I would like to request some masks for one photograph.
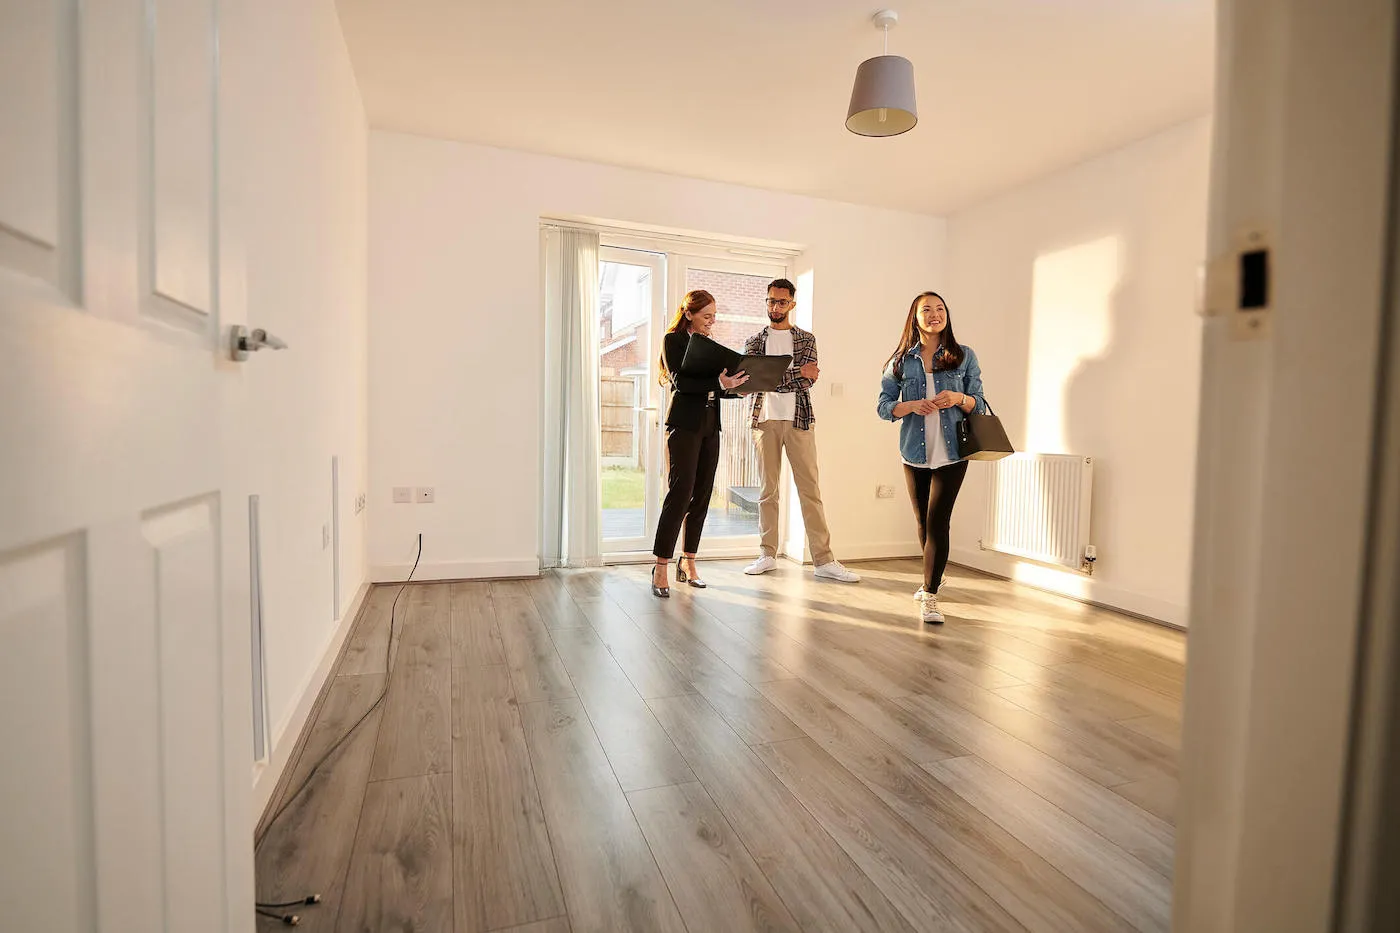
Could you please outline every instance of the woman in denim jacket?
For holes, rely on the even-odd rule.
[[[967,471],[967,462],[958,456],[958,425],[971,411],[986,410],[980,367],[972,349],[956,342],[946,302],[935,292],[923,292],[911,304],[898,346],[888,361],[883,374],[877,410],[882,419],[900,422],[900,450],[923,553],[923,587],[917,592],[922,622],[945,622],[936,600],[948,559],[951,513]]]

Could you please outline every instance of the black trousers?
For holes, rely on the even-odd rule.
[[[904,466],[908,489],[918,526],[918,534],[923,553],[924,590],[929,593],[936,593],[942,581],[950,550],[950,525],[953,508],[968,469],[967,460],[937,469]]]
[[[653,552],[656,557],[666,559],[674,557],[676,542],[684,523],[684,553],[697,553],[713,487],[721,446],[718,401],[713,401],[706,409],[700,430],[667,428],[666,439],[669,466],[668,489],[662,506]]]

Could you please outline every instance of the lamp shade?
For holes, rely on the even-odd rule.
[[[913,64],[903,56],[881,55],[862,62],[856,74],[846,124],[848,130],[859,135],[876,137],[897,135],[909,131],[917,124]]]

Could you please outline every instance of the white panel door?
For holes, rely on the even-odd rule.
[[[0,448],[0,927],[17,931],[252,930],[246,887],[249,841],[234,830],[246,817],[251,751],[248,687],[228,674],[248,664],[231,656],[246,637],[246,554],[225,559],[247,503],[233,501],[222,424],[240,377],[219,344],[234,316],[219,300],[232,286],[220,276],[228,225],[220,218],[216,0],[6,0],[0,4]]]

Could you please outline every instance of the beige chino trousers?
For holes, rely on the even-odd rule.
[[[752,431],[762,476],[760,504],[760,522],[761,554],[776,558],[779,538],[780,487],[782,456],[785,450],[793,472],[809,544],[815,565],[821,566],[834,560],[830,544],[830,537],[819,489],[815,429],[798,430],[791,421],[763,421]]]

